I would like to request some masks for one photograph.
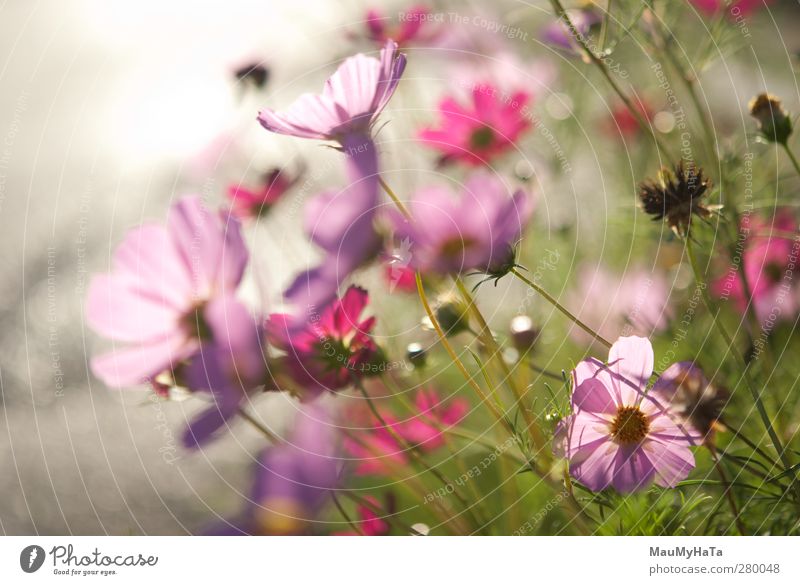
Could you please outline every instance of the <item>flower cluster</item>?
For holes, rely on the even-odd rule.
[[[264,107],[253,124],[261,140],[279,140],[272,135],[324,142],[344,182],[317,173],[312,155],[297,169],[282,160],[253,183],[229,185],[219,205],[188,195],[171,204],[165,223],[149,222],[130,230],[114,252],[107,273],[95,276],[88,292],[86,320],[112,347],[91,360],[93,374],[113,389],[149,385],[162,400],[191,396],[198,405],[181,436],[188,452],[224,442],[227,432],[244,420],[270,442],[253,453],[254,482],[240,513],[210,528],[213,534],[423,534],[429,530],[498,533],[541,494],[564,505],[540,504],[536,530],[633,533],[644,520],[629,510],[655,510],[651,533],[677,533],[693,522],[690,511],[703,506],[711,522],[723,513],[741,534],[749,531],[740,509],[764,501],[775,507],[800,505],[796,479],[796,413],[770,411],[798,401],[773,389],[773,375],[792,388],[798,375],[752,364],[762,351],[793,348],[800,293],[794,275],[800,255],[800,227],[788,204],[756,211],[736,196],[741,165],[751,194],[752,169],[715,141],[697,148],[673,128],[686,122],[660,106],[654,92],[629,95],[608,69],[609,56],[625,39],[609,15],[593,8],[565,11],[554,1],[558,18],[544,23],[541,48],[562,58],[583,55],[586,67],[599,67],[612,92],[603,108],[581,108],[582,92],[566,95],[575,79],[556,77],[497,41],[490,55],[504,64],[477,66],[473,51],[459,49],[441,94],[420,95],[419,78],[403,77],[408,61],[425,54],[430,42],[454,42],[426,6],[413,6],[396,20],[373,8],[347,37],[373,50],[345,58],[316,94],[304,93],[283,110]],[[577,135],[575,122],[598,131],[607,152],[592,152],[602,171],[633,143],[644,164],[621,164],[623,202],[605,206],[627,214],[599,227],[600,185],[551,163]],[[269,308],[249,301],[256,267],[245,242],[256,223],[269,230],[295,230],[309,241],[315,258],[291,275],[269,273]],[[763,93],[748,106],[761,140],[783,150],[800,172],[789,143],[794,124],[776,97]],[[635,38],[651,52],[671,51],[673,40],[648,2]],[[714,17],[719,28],[733,25],[718,13],[752,14],[758,2],[692,2],[682,10]],[[280,399],[294,411],[281,433],[266,423],[264,412]],[[298,191],[298,226],[277,226],[284,196]],[[266,68],[248,67],[235,75],[264,89],[270,83]],[[776,531],[796,531],[796,510],[775,512]],[[663,495],[681,502],[699,497],[673,516]],[[394,98],[403,92],[428,101],[425,109]],[[390,185],[394,173],[412,178],[397,192]],[[707,505],[705,493],[727,503],[729,511]],[[291,250],[257,249],[280,259]],[[607,361],[592,356],[602,344],[608,349]],[[565,59],[569,71],[583,66],[575,59]],[[654,179],[639,171],[662,167]],[[385,126],[403,137],[383,138]],[[760,487],[738,479],[755,475]],[[763,425],[752,440],[750,424]],[[601,25],[600,47],[592,36]],[[693,76],[681,80],[694,91]],[[705,118],[696,127],[714,128]]]

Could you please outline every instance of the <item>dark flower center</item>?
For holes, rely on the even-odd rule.
[[[783,270],[781,266],[776,263],[772,262],[765,265],[764,271],[766,278],[772,283],[778,283],[781,279],[783,274]]]
[[[483,126],[473,131],[470,137],[470,142],[471,146],[477,149],[486,148],[492,144],[494,140],[494,131],[489,126]]]
[[[446,240],[441,244],[440,251],[441,255],[447,258],[453,258],[457,259],[461,257],[466,250],[476,245],[477,243],[474,239],[461,237],[459,236]]]
[[[183,324],[188,330],[192,338],[198,339],[204,341],[208,341],[212,340],[212,331],[205,319],[204,314],[205,303],[198,303],[183,317]]]
[[[633,444],[641,442],[646,436],[649,431],[649,421],[637,406],[620,406],[611,428],[612,434],[615,440],[622,444]]]

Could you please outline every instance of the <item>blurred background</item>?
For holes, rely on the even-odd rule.
[[[243,425],[202,452],[188,455],[178,446],[179,431],[196,406],[155,402],[145,390],[111,391],[90,376],[87,359],[104,345],[83,323],[83,305],[90,273],[108,270],[110,253],[127,229],[147,219],[161,219],[175,196],[194,191],[218,205],[229,183],[253,181],[269,166],[299,167],[310,158],[320,168],[309,191],[294,194],[282,213],[247,233],[260,274],[250,275],[250,301],[279,305],[279,292],[311,253],[298,230],[300,201],[342,175],[334,154],[314,143],[266,135],[254,120],[262,105],[283,106],[303,91],[316,90],[342,56],[375,48],[359,40],[366,9],[376,4],[389,15],[410,7],[404,3],[317,0],[244,2],[77,0],[70,2],[6,2],[0,5],[0,450],[0,532],[7,534],[194,534],[211,519],[234,512],[248,484],[248,463],[261,440]],[[621,172],[603,170],[610,138],[569,120],[581,106],[589,117],[612,106],[595,84],[588,90],[576,79],[556,79],[555,66],[572,74],[582,65],[540,44],[536,34],[549,18],[548,2],[436,2],[433,6],[464,15],[487,14],[489,19],[521,28],[518,39],[501,38],[483,29],[461,33],[519,47],[544,127],[554,131],[556,143],[542,131],[534,138],[541,154],[509,163],[520,178],[534,177],[541,192],[539,225],[545,235],[602,216],[608,220],[579,231],[581,240],[602,243],[602,253],[610,257],[631,246],[631,238],[605,246],[607,236],[636,211],[617,212],[621,200],[630,205],[634,182],[640,178],[636,143],[627,147]],[[744,137],[743,103],[765,86],[785,97],[788,109],[800,110],[794,72],[798,42],[798,2],[773,3],[771,12],[748,24],[768,48],[756,56],[734,57],[711,70],[703,82],[715,121]],[[449,82],[437,62],[416,59],[412,49],[407,79],[413,91],[396,97],[389,109],[408,115],[436,101]],[[422,167],[427,153],[411,152],[407,144],[386,153],[385,166],[394,169],[401,150],[408,169]],[[265,88],[235,79],[236,70],[260,62],[270,70]],[[523,289],[507,284],[485,294],[504,295],[510,309],[492,317],[507,321],[524,297]],[[285,406],[279,397],[262,402],[258,413],[279,428]],[[395,122],[382,135],[384,141],[408,139],[411,132]],[[416,185],[413,173],[398,173],[393,183],[401,189]],[[562,243],[568,273],[578,268],[569,244]],[[560,297],[568,277],[545,274]],[[594,107],[579,100],[581,91],[597,97]],[[461,51],[457,39],[441,50]],[[565,155],[570,176],[563,176]]]

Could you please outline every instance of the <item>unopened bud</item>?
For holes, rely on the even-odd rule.
[[[539,332],[534,326],[531,318],[526,315],[518,315],[511,320],[510,327],[511,338],[514,346],[520,353],[526,353],[533,349],[539,336]]]
[[[750,115],[757,120],[760,131],[764,138],[771,142],[775,142],[785,145],[793,130],[792,123],[790,116],[783,108],[780,100],[776,97],[766,93],[762,93],[750,101],[749,106]]]
[[[416,341],[407,345],[406,355],[408,360],[416,367],[424,367],[427,360],[427,353],[422,345]]]

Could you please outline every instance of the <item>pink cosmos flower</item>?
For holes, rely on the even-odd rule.
[[[370,371],[370,365],[379,355],[379,350],[370,335],[375,323],[375,317],[362,318],[362,314],[368,303],[368,292],[352,285],[343,296],[326,307],[312,308],[312,312],[302,328],[297,328],[294,317],[286,314],[274,314],[269,317],[266,327],[268,338],[277,348],[285,352],[287,367],[295,382],[311,396],[316,396],[325,391],[336,391],[351,386],[354,376],[362,376]]]
[[[446,404],[434,389],[422,389],[416,395],[414,401],[416,410],[412,416],[404,420],[398,420],[391,412],[382,412],[381,416],[391,429],[384,427],[364,412],[352,414],[350,420],[368,419],[373,421],[366,425],[369,430],[360,432],[357,439],[347,437],[344,441],[345,450],[359,460],[354,473],[361,475],[386,475],[408,463],[407,446],[412,446],[426,453],[434,451],[444,445],[444,431],[460,423],[467,414],[469,406],[466,400],[455,399]],[[399,444],[397,437],[401,438],[405,445]]]
[[[377,499],[371,496],[365,496],[363,499],[370,503],[373,507],[368,506],[362,503],[357,506],[358,522],[358,526],[364,536],[384,536],[389,534],[391,529],[391,525],[382,518],[375,512],[375,508],[380,509],[380,504]],[[342,536],[356,536],[361,533],[354,531],[343,531],[333,533],[333,535]]]
[[[689,447],[696,444],[699,438],[676,422],[667,404],[645,393],[653,369],[654,355],[649,339],[637,337],[621,337],[610,349],[608,366],[593,358],[580,362],[573,372],[572,414],[561,422],[554,438],[554,450],[568,459],[572,476],[594,492],[611,487],[622,493],[638,491],[654,482],[661,487],[675,487],[678,482],[686,478],[695,465],[694,457]]]
[[[396,230],[395,235],[397,240],[410,242],[410,266],[417,270],[433,274],[454,273],[476,270],[495,276],[502,276],[512,267],[516,259],[515,247],[532,214],[533,199],[521,189],[509,196],[508,187],[498,178],[485,172],[476,172],[467,179],[461,196],[457,198],[447,189],[439,187],[424,188],[414,195],[409,208],[414,221],[409,221],[393,210],[388,214]]]
[[[523,91],[505,94],[490,83],[475,85],[471,93],[471,103],[462,105],[453,97],[444,98],[439,105],[439,122],[437,126],[424,128],[417,134],[422,143],[441,152],[441,165],[456,161],[475,166],[489,164],[496,158],[512,149],[525,131],[532,127],[531,116],[528,109],[529,94]]]
[[[199,350],[201,340],[209,335],[205,309],[210,301],[234,293],[243,275],[248,255],[237,220],[206,210],[198,197],[184,197],[171,207],[166,225],[147,223],[131,231],[114,253],[111,273],[93,277],[89,289],[86,309],[88,323],[95,331],[119,344],[109,353],[93,358],[91,365],[94,374],[109,386],[123,387],[142,383],[174,368]]]
[[[397,43],[400,47],[407,46],[415,42],[427,42],[436,37],[439,31],[432,27],[433,23],[428,8],[422,5],[417,5],[401,13],[396,23],[391,22],[391,18],[374,8],[367,11],[365,19],[366,23],[366,38],[381,47],[391,40]]]
[[[378,116],[394,93],[406,64],[405,56],[398,53],[397,42],[387,41],[378,59],[361,54],[347,58],[327,81],[322,93],[318,95],[304,94],[299,98],[284,112],[278,113],[268,108],[261,111],[258,117],[260,124],[269,131],[299,137],[343,142],[345,137],[355,135],[368,136]]]
[[[449,428],[459,424],[469,411],[469,403],[463,398],[452,399],[446,406],[435,390],[428,388],[417,391],[414,402],[416,410],[415,416],[396,425],[399,435],[408,443],[418,447],[425,451],[432,451],[444,445],[444,436],[442,428]]]
[[[746,16],[771,3],[773,0],[737,0],[730,3],[730,5],[724,0],[689,0],[690,3],[698,10],[708,16],[712,16],[725,9],[729,18],[735,18],[740,15]]]
[[[666,330],[673,313],[669,300],[670,284],[662,273],[639,267],[632,267],[620,275],[613,273],[604,267],[585,264],[578,271],[576,289],[568,294],[568,305],[579,318],[605,338],[612,339],[629,334],[648,335]],[[576,341],[583,344],[590,340],[589,335],[577,327],[570,327],[570,335]]]
[[[756,315],[762,324],[771,319],[793,319],[800,309],[797,284],[792,276],[790,264],[794,265],[800,243],[800,227],[790,211],[781,208],[771,220],[754,216],[743,217],[740,229],[746,236],[741,260],[750,290]],[[746,311],[749,299],[737,268],[732,266],[724,276],[712,283],[711,290],[714,295],[721,298],[731,298],[741,314]]]
[[[276,168],[265,174],[261,183],[258,187],[252,189],[239,184],[235,184],[228,187],[227,196],[231,203],[231,210],[234,215],[241,220],[251,219],[265,214],[284,196],[287,191],[297,184],[302,175],[290,176],[285,170]]]

